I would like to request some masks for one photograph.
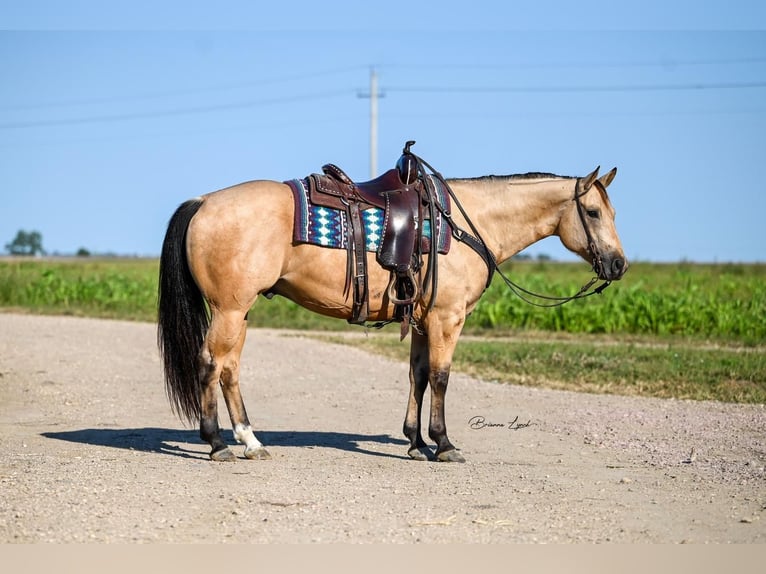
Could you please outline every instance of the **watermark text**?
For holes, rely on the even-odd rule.
[[[470,418],[468,422],[469,426],[472,430],[493,429],[518,430],[530,427],[534,424],[529,420],[526,422],[521,422],[518,415],[512,420],[508,422],[494,422],[487,420],[483,415],[477,415]]]

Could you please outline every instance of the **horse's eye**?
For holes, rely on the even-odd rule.
[[[592,218],[595,219],[599,219],[600,217],[600,211],[598,210],[587,210],[587,215]]]

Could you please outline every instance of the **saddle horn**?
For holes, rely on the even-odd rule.
[[[399,174],[400,179],[404,185],[408,185],[413,184],[418,178],[418,163],[416,158],[409,148],[416,143],[413,139],[406,142],[406,143],[402,153],[396,164],[396,168]]]

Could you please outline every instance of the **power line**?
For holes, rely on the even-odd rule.
[[[612,85],[598,86],[571,86],[567,85],[559,86],[419,86],[405,87],[401,86],[387,87],[386,92],[431,93],[554,93],[577,92],[631,92],[654,91],[678,91],[725,89],[739,89],[762,88],[766,87],[766,81],[750,82],[693,83],[681,84]]]
[[[432,118],[459,119],[457,118],[476,119],[526,118],[535,117],[549,118],[592,117],[680,117],[693,116],[732,115],[738,116],[747,115],[761,115],[766,114],[766,108],[748,108],[746,109],[700,109],[641,111],[600,110],[595,111],[581,110],[551,111],[535,109],[512,112],[479,111],[475,112],[457,112],[453,111],[436,113],[428,112],[395,112],[386,114],[386,118],[415,119]]]
[[[742,64],[757,64],[766,63],[766,57],[756,56],[752,57],[744,57],[694,60],[686,60],[671,58],[660,60],[610,61],[598,62],[594,61],[584,62],[536,62],[489,64],[478,63],[462,64],[440,64],[428,65],[427,69],[481,70],[507,70],[587,68],[608,68],[612,67],[623,68],[649,67],[668,68],[676,68],[690,66],[714,66],[721,65],[726,66]],[[380,68],[393,69],[423,69],[424,66],[416,64],[400,64],[390,63],[380,66]]]
[[[0,124],[0,129],[14,129],[34,127],[43,127],[97,123],[176,116],[246,108],[331,98],[341,95],[352,93],[350,89],[344,89],[287,97],[272,98],[242,102],[157,111],[102,115],[75,118],[10,122]]]
[[[4,111],[16,111],[42,109],[60,107],[71,107],[130,102],[201,94],[225,91],[256,88],[297,81],[304,82],[308,79],[334,75],[361,70],[363,66],[353,66],[353,67],[333,69],[298,75],[294,75],[261,80],[256,82],[251,82],[184,89],[160,91],[126,96],[119,96],[48,102],[3,105],[0,109]]]
[[[110,131],[102,135],[88,136],[77,136],[49,137],[29,139],[25,138],[12,138],[7,141],[0,140],[0,148],[27,146],[49,146],[70,145],[74,143],[85,143],[123,141],[150,139],[174,138],[188,136],[242,132],[260,131],[292,127],[321,126],[336,126],[341,122],[350,122],[358,119],[352,114],[344,114],[336,115],[322,114],[306,118],[271,118],[240,122],[235,125],[218,125],[212,126],[184,125],[183,127],[161,128],[147,132],[143,131],[139,133],[126,133],[119,131]]]
[[[169,90],[130,95],[34,103],[12,104],[0,107],[4,111],[44,109],[48,108],[84,106],[148,100],[254,88],[341,74],[358,71],[366,67],[359,65],[330,69],[302,74],[263,79],[258,81],[228,84],[185,89]],[[653,67],[672,68],[690,66],[751,64],[766,63],[766,57],[745,57],[697,60],[681,60],[671,59],[661,61],[653,60],[626,62],[548,62],[493,64],[472,63],[468,64],[430,64],[426,66],[419,64],[400,64],[390,63],[377,67],[386,69],[439,70],[495,70],[585,68],[614,67]]]
[[[397,86],[385,88],[385,92],[402,93],[475,94],[510,93],[582,93],[680,91],[724,90],[735,89],[756,89],[766,87],[766,80],[752,82],[729,82],[707,83],[581,86],[560,85],[556,86]],[[354,93],[352,89],[337,89],[321,92],[283,97],[275,97],[239,102],[155,111],[97,115],[81,117],[40,120],[29,120],[0,123],[0,130],[85,124],[180,116],[282,104],[331,98]]]

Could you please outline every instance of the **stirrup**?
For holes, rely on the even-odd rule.
[[[395,305],[413,305],[419,296],[419,289],[417,280],[412,269],[411,268],[407,270],[406,278],[408,278],[413,288],[413,293],[409,298],[400,300],[396,292],[396,284],[400,276],[393,272],[392,271],[391,278],[387,291],[388,297],[390,302]]]

